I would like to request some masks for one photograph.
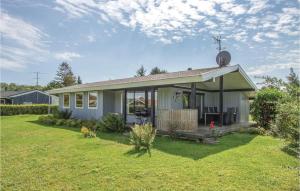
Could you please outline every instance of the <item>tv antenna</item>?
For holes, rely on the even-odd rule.
[[[231,59],[231,56],[229,52],[224,50],[221,49],[223,49],[222,46],[222,39],[221,35],[216,35],[218,36],[213,36],[213,38],[216,44],[218,44],[218,45],[217,49],[219,53],[218,54],[216,58],[216,60],[217,64],[221,67],[226,66],[230,63]]]

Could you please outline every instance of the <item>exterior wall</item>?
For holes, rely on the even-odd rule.
[[[114,113],[115,111],[115,93],[112,91],[103,91],[103,115],[105,115],[109,113]]]
[[[59,94],[59,106],[60,110],[64,110],[69,109],[72,111],[72,117],[82,119],[100,119],[103,115],[103,93],[102,91],[98,91],[98,97],[97,108],[95,109],[88,108],[88,92],[83,92],[84,96],[83,97],[83,108],[75,108],[75,93],[70,93],[70,108],[63,108],[63,94]]]
[[[157,105],[157,109],[182,109],[183,107],[182,100],[181,96],[176,96],[176,92],[181,94],[178,95],[182,95],[183,90],[178,88],[159,88],[157,92],[157,100],[158,104]]]
[[[247,96],[248,95],[242,94],[241,93],[240,106],[240,122],[247,122],[249,121],[249,117],[250,105],[249,100]]]
[[[16,97],[12,97],[9,99],[11,99],[13,104],[24,104],[25,102],[35,104],[48,104],[49,102],[49,96],[41,93],[39,92],[32,92],[32,93],[21,95]]]
[[[114,104],[114,112],[117,113],[121,113],[119,114],[123,113],[122,104],[123,101],[122,100],[123,97],[121,96],[123,96],[121,91],[117,91],[119,92],[115,92],[114,99],[115,97]]]

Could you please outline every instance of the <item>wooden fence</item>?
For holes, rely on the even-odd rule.
[[[170,127],[171,126],[176,126],[176,129],[180,130],[191,131],[196,130],[198,127],[198,110],[196,109],[160,109],[158,110],[157,121],[157,129],[167,131]]]

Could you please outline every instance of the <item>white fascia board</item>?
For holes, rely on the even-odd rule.
[[[254,83],[242,68],[240,65],[233,65],[235,66],[230,66],[221,68],[218,70],[213,71],[205,73],[204,73],[202,77],[203,81],[213,80],[211,79],[213,79],[229,73],[234,72],[236,71],[240,73],[252,88],[256,91],[257,89],[256,85]]]
[[[217,77],[219,77],[226,74],[236,71],[238,71],[239,67],[239,65],[233,65],[235,66],[231,66],[220,68],[216,70],[212,71],[202,74],[203,83],[205,81],[211,80]]]
[[[30,94],[31,93],[38,92],[45,95],[49,96],[50,95],[46,93],[38,90],[34,90],[26,92],[23,93],[10,96],[8,97],[11,98],[18,97],[24,95]]]

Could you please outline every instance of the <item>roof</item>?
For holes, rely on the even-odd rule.
[[[0,91],[0,98],[8,98],[17,97],[23,95],[29,94],[34,92],[38,92],[43,94],[48,95],[47,93],[37,90],[21,90],[19,91]]]
[[[28,90],[24,91],[0,91],[0,98],[9,98],[11,96],[23,93],[28,92]]]
[[[221,67],[216,67],[199,69],[174,72],[160,74],[152,75],[138,77],[134,77],[112,80],[102,81],[71,86],[66,87],[52,90],[49,91],[50,94],[54,94],[68,92],[88,91],[95,90],[109,90],[127,88],[144,87],[165,85],[185,83],[195,82],[199,82],[211,79],[213,77],[217,77],[218,75],[222,75],[228,73],[239,70],[240,66],[236,65],[234,66],[230,66],[219,68]],[[247,80],[251,78],[246,76]],[[250,84],[252,81],[250,80]]]

